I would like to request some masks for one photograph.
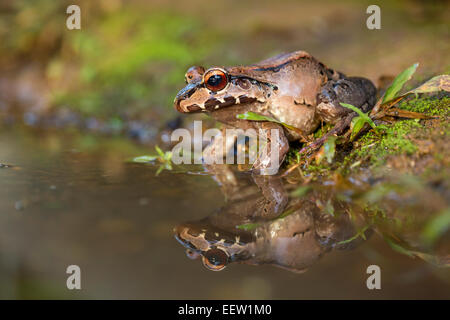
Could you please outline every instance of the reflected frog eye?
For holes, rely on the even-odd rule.
[[[228,82],[228,77],[225,71],[221,69],[215,68],[217,69],[212,69],[206,72],[204,76],[204,83],[207,88],[208,89],[215,92],[222,90],[227,86]]]
[[[202,260],[203,263],[206,268],[213,271],[219,271],[223,270],[228,262],[228,256],[226,252],[222,250],[215,248],[217,249],[211,249],[209,250],[203,255]]]

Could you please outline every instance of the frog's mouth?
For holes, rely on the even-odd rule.
[[[198,112],[202,110],[199,105],[195,104],[187,105],[183,105],[182,107],[181,103],[187,99],[189,99],[196,90],[200,87],[200,83],[191,83],[187,85],[184,88],[179,91],[174,100],[174,105],[176,110],[182,113]]]
[[[230,95],[223,97],[218,97],[210,96],[204,99],[191,99],[193,100],[197,100],[197,102],[190,102],[186,101],[196,92],[199,92],[202,88],[197,84],[189,84],[181,90],[177,95],[175,99],[174,104],[176,110],[182,113],[193,113],[200,112],[213,111],[218,109],[223,108],[242,103],[249,103],[257,100],[254,98],[248,98],[244,96],[236,98]],[[203,94],[199,94],[200,97],[206,96]],[[207,90],[203,88],[205,91]]]

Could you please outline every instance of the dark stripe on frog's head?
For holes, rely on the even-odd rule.
[[[255,68],[254,71],[264,71],[278,72],[287,65],[291,63],[291,61],[288,61],[284,63],[279,65],[273,66],[263,67]]]

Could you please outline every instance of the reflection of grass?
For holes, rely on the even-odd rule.
[[[367,224],[366,226],[365,226],[357,231],[355,234],[355,235],[348,239],[341,241],[337,243],[338,245],[345,244],[349,243],[359,238],[360,236],[363,240],[367,240],[365,234],[365,233],[369,227]]]
[[[450,208],[447,208],[441,212],[434,218],[427,222],[422,233],[422,241],[428,245],[433,245],[446,231],[450,229]]]
[[[157,177],[164,169],[168,170],[172,170],[173,169],[172,160],[172,152],[168,151],[165,152],[161,150],[158,146],[154,146],[157,153],[157,155],[149,155],[139,156],[132,159],[131,161],[137,163],[155,163],[156,161],[161,164],[160,165],[156,173]]]

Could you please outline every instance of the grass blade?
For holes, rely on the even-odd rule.
[[[419,64],[415,62],[415,64],[411,66],[402,72],[396,77],[391,85],[387,89],[382,101],[382,104],[387,102],[395,98],[397,94],[401,89],[406,82],[411,79],[412,76],[415,72]]]

